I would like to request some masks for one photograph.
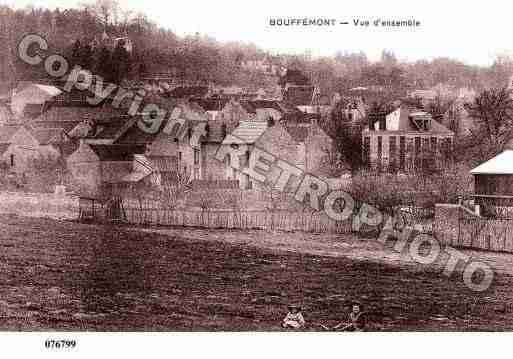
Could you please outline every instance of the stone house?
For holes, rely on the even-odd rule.
[[[315,122],[308,124],[286,124],[282,122],[266,121],[246,121],[241,123],[231,134],[224,139],[221,146],[237,146],[243,144],[248,145],[248,154],[255,147],[267,152],[305,172],[320,176],[325,175],[322,170],[327,152],[332,150],[333,141]],[[225,179],[238,180],[241,188],[249,189],[261,187],[250,176],[234,169],[229,164],[228,159],[224,159]],[[270,177],[275,180],[279,175],[279,168],[271,170]]]
[[[387,115],[383,115],[374,123],[374,118],[362,132],[362,143],[363,161],[369,168],[378,169],[391,169],[409,172],[420,170],[429,166],[440,166],[453,147],[454,132],[434,120],[429,113],[410,108],[406,106],[401,106]]]
[[[82,140],[77,150],[67,158],[67,166],[75,183],[78,187],[81,196],[96,198],[100,197],[105,187],[113,184],[131,181],[137,168],[134,164],[134,155],[139,154],[144,154],[146,149],[145,146],[131,145],[103,145],[89,144]]]
[[[60,156],[60,152],[56,147],[41,138],[23,126],[15,125],[11,126],[4,126],[0,127],[0,144],[2,148],[1,161],[8,167],[10,171],[20,174],[26,173],[32,168],[35,160],[56,161]]]

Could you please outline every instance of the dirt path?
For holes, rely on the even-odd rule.
[[[245,231],[214,229],[161,228],[157,227],[144,228],[137,227],[128,227],[132,230],[160,234],[173,237],[187,238],[204,241],[220,241],[231,244],[240,245],[248,245],[274,251],[284,251],[322,256],[341,257],[357,260],[367,260],[379,263],[401,266],[418,266],[407,251],[400,253],[394,250],[391,244],[384,245],[373,238],[362,238],[352,234],[342,235],[293,232],[295,233],[255,231]],[[498,273],[513,276],[513,254],[480,251],[465,249],[457,249],[462,253],[466,255],[473,260],[478,260],[487,264]],[[433,264],[434,267],[441,270],[446,266],[446,257]],[[458,266],[456,270],[462,270],[463,266]]]

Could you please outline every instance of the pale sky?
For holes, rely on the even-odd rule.
[[[205,1],[193,0],[168,1],[146,0],[118,0],[123,8],[146,13],[150,19],[162,26],[170,29],[179,35],[199,33],[211,36],[220,41],[231,41],[235,40],[254,43],[265,50],[284,53],[301,53],[308,49],[314,56],[332,55],[339,51],[364,51],[372,61],[378,59],[382,49],[392,50],[400,60],[413,60],[444,56],[458,59],[470,64],[490,65],[497,54],[513,54],[513,23],[510,19],[513,13],[506,1],[490,0],[475,3],[443,0],[411,1],[377,1],[361,0],[349,1],[339,0],[335,1],[319,0],[302,1],[252,0],[248,1],[218,0]],[[331,27],[296,26],[292,27],[270,27],[268,19],[272,17],[311,17],[334,18],[338,21],[349,21],[350,25],[338,25]],[[357,28],[351,23],[356,17],[372,21],[376,19],[416,19],[422,23],[418,28]],[[53,8],[58,7],[62,8],[71,7],[89,0],[0,0],[1,3],[23,7],[30,5]]]

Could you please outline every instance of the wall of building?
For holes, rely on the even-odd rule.
[[[406,171],[412,171],[422,167],[425,160],[433,161],[438,165],[443,160],[442,155],[445,150],[445,146],[452,149],[453,141],[452,135],[423,132],[376,131],[365,131],[362,133],[363,153],[364,159],[370,167],[386,167],[390,165]]]
[[[305,157],[305,171],[312,174],[323,175],[323,163],[326,159],[327,153],[333,151],[333,141],[324,131],[314,124],[309,130],[309,134],[305,141],[305,146],[306,150]]]

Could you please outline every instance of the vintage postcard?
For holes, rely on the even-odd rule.
[[[16,332],[46,333],[37,342],[42,353],[72,352],[86,346],[82,333],[133,333],[132,346],[146,333],[183,335],[193,348],[208,342],[204,332],[244,338],[238,356],[245,355],[257,333],[284,340],[293,352],[297,343],[329,338],[350,347],[389,332],[507,332],[513,330],[513,156],[513,46],[509,37],[512,27],[507,6],[488,2],[479,7],[472,5],[361,2],[357,3],[248,1],[182,2],[119,0],[0,0],[0,330],[7,336]]]

